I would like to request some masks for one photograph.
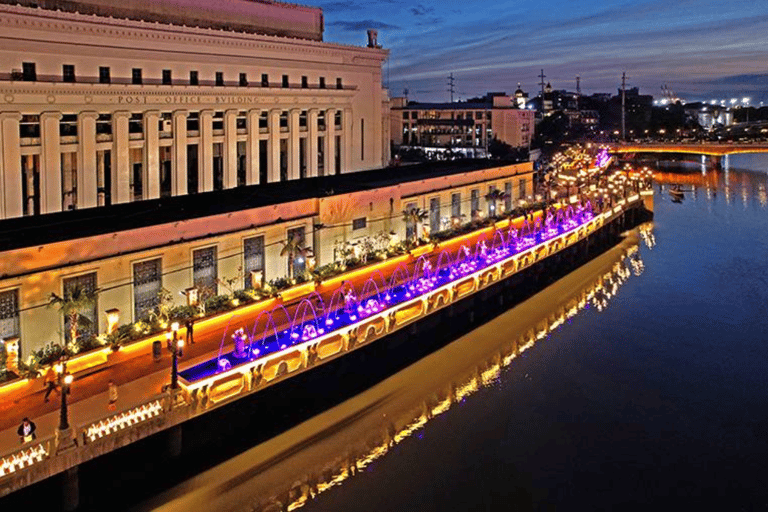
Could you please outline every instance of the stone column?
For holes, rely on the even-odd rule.
[[[325,153],[324,157],[325,175],[337,174],[337,169],[335,169],[335,113],[336,109],[327,109],[325,112],[325,124],[326,128],[325,139]]]
[[[72,166],[71,153],[62,153],[63,158],[62,167],[62,210],[65,211],[76,208],[77,203],[75,193],[75,184],[73,178],[73,171]]]
[[[34,166],[34,155],[24,155],[24,177],[21,179],[25,179],[27,183],[27,197],[24,198],[26,206],[27,215],[35,215],[35,182],[34,175],[35,171]]]
[[[98,117],[98,112],[83,112],[78,115],[78,137],[79,143],[77,157],[77,208],[90,208],[98,206],[98,187],[96,141],[96,121]]]
[[[260,110],[256,109],[254,110],[249,110],[247,114],[247,132],[246,155],[246,185],[251,185],[258,184],[260,175],[259,134]]]
[[[268,146],[268,182],[280,182],[280,121],[281,109],[272,109],[269,111],[268,124],[269,135]]]
[[[17,112],[1,112],[0,117],[0,218],[10,218],[23,216],[24,202],[22,195],[22,178],[19,125],[22,115]]]
[[[307,163],[308,177],[316,177],[318,173],[317,157],[318,151],[318,109],[310,109],[307,116],[308,130],[308,141],[307,145],[308,151]]]
[[[198,181],[199,192],[208,192],[213,190],[213,133],[212,121],[214,113],[212,110],[202,110],[199,115],[200,133],[198,155]]]
[[[41,140],[40,175],[40,209],[42,214],[60,212],[62,207],[61,166],[60,133],[59,123],[62,117],[61,112],[43,112],[40,117]]]
[[[131,201],[130,178],[131,168],[130,170],[129,129],[129,120],[132,113],[125,111],[113,112],[112,120],[113,128],[112,127],[113,141],[112,159],[113,165],[112,173],[111,190],[112,204],[126,203]]]
[[[237,185],[237,169],[238,165],[237,150],[237,110],[226,110],[224,116],[224,134],[223,157],[223,165],[224,169],[223,184],[223,189],[235,188]]]
[[[343,148],[341,152],[341,166],[340,173],[344,173],[349,172],[352,167],[352,163],[353,155],[352,156],[354,125],[354,121],[351,108],[345,108],[342,112],[342,123],[343,135],[342,133]],[[360,149],[364,152],[366,159],[370,159],[372,155],[368,155],[371,150]],[[360,142],[368,142],[368,137],[361,133]],[[365,127],[367,132],[372,133],[371,127]],[[370,143],[367,146],[371,147],[374,145]]]
[[[288,168],[288,180],[296,180],[300,178],[300,140],[299,142],[300,135],[299,130],[300,109],[291,109],[289,113],[289,135]]]
[[[160,172],[159,149],[159,111],[148,111],[144,113],[143,123],[144,129],[144,142],[143,183],[143,199],[156,199],[160,197]]]
[[[187,188],[187,121],[188,111],[185,110],[173,111],[173,128],[172,126],[174,140],[172,145],[173,151],[172,188],[172,196],[186,195],[188,193]]]

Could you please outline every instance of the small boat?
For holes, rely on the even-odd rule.
[[[669,193],[673,201],[678,202],[680,202],[684,197],[684,191],[680,189],[679,185],[674,185],[669,191]]]

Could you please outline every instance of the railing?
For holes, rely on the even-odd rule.
[[[158,417],[164,412],[164,398],[156,398],[146,403],[128,410],[103,418],[92,423],[83,429],[82,434],[83,444],[87,444],[116,433],[125,429],[147,421],[153,418]]]
[[[51,454],[51,448],[53,439],[52,437],[41,442],[20,449],[5,456],[0,459],[0,478],[10,475],[39,463],[49,458]]]

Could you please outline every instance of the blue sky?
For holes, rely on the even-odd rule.
[[[689,101],[749,96],[755,104],[762,100],[768,104],[768,0],[592,0],[541,0],[537,2],[464,2],[452,0],[407,2],[402,0],[354,1],[309,1],[325,10],[325,41],[365,45],[367,28],[378,28],[380,44],[392,52],[383,72],[385,84],[389,80],[391,96],[401,96],[405,86],[410,90],[409,98],[424,101],[448,101],[446,78],[452,71],[460,98],[472,97],[488,91],[515,91],[518,81],[531,96],[536,95],[541,68],[554,88],[575,90],[575,75],[581,75],[582,93],[616,92],[623,71],[627,72],[629,86],[639,86],[642,93],[660,97],[662,84]]]

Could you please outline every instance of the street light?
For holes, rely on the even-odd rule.
[[[183,355],[184,340],[178,338],[178,332],[179,326],[178,322],[174,322],[171,326],[172,332],[166,333],[168,349],[172,355],[171,382],[171,389],[173,390],[178,389],[178,357]]]
[[[59,429],[61,431],[65,431],[69,429],[67,396],[70,391],[70,387],[73,381],[73,375],[67,372],[66,360],[63,360],[60,365],[59,378],[59,382],[61,390],[61,399]]]

